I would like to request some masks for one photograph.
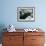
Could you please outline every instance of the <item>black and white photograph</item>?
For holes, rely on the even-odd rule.
[[[26,21],[24,22],[28,21],[28,22],[36,20],[35,19],[35,8],[33,7],[18,7],[17,10],[17,21],[22,21],[20,22]]]

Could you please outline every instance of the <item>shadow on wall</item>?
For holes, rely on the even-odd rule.
[[[3,24],[0,24],[0,43],[2,43],[2,38],[3,34],[1,34],[7,30],[5,30],[3,29],[7,27]]]

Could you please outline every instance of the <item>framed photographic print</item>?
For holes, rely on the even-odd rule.
[[[26,22],[36,21],[35,20],[35,8],[33,7],[18,7],[17,10],[17,21]]]

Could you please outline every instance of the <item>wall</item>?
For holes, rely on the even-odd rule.
[[[0,26],[2,24],[6,26],[10,24],[12,24],[17,28],[27,28],[31,27],[29,28],[34,27],[32,28],[36,27],[40,27],[38,26],[45,28],[46,28],[46,20],[45,22],[46,18],[46,8],[45,3],[46,5],[46,0],[41,0],[43,1],[39,0],[0,0],[1,7],[0,5],[1,9],[0,20]],[[35,22],[17,22],[17,7],[24,7],[22,6],[31,7],[31,6],[35,7]]]

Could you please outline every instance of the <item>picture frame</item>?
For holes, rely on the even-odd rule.
[[[35,21],[35,7],[17,7],[17,21],[20,22],[28,22]]]

